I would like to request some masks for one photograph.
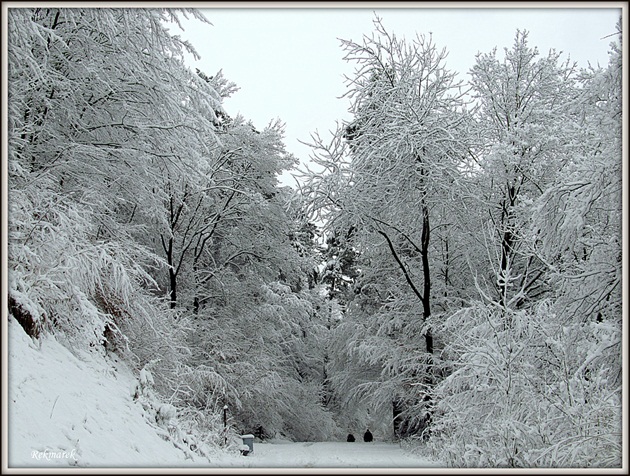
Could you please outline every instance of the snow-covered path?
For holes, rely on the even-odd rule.
[[[263,468],[418,468],[439,467],[440,464],[414,455],[405,451],[397,444],[378,442],[367,443],[357,442],[353,443],[339,442],[322,442],[314,443],[254,443],[254,453],[247,456],[224,456],[217,463],[218,467]]]

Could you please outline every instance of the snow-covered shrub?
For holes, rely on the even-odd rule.
[[[207,457],[209,456],[209,448],[205,443],[207,436],[207,428],[200,428],[196,422],[191,424],[189,407],[177,407],[170,403],[166,403],[163,396],[156,392],[154,375],[147,367],[156,362],[151,362],[140,370],[136,384],[132,391],[133,400],[142,407],[146,421],[162,439],[169,442],[186,454],[188,459],[193,459],[192,453]]]
[[[157,411],[156,418],[157,425],[167,428],[173,427],[177,412],[176,408],[170,404],[165,403],[160,405]]]
[[[214,308],[207,307],[190,320],[192,328],[188,342],[192,354],[189,363],[196,371],[180,373],[180,397],[199,410],[210,411],[215,406],[228,404],[232,427],[243,433],[254,433],[266,437],[281,436],[291,439],[310,439],[325,440],[337,434],[331,416],[323,407],[322,383],[323,347],[319,337],[323,327],[313,316],[312,296],[306,291],[295,292],[288,284],[276,281],[266,282],[253,273],[241,277],[226,272],[221,276],[225,301],[216,303]]]
[[[436,388],[434,397],[436,404],[430,446],[451,467],[614,467],[621,463],[621,410],[620,361],[621,329],[604,323],[563,323],[546,301],[530,310],[510,311],[481,303],[455,313],[444,325],[451,339],[444,352],[445,361],[449,363],[451,372]]]
[[[296,380],[289,380],[283,383],[284,403],[278,408],[282,421],[282,434],[289,435],[297,441],[320,441],[335,440],[340,438],[344,435],[335,422],[332,414],[322,403],[322,383],[310,381],[300,382]]]
[[[322,405],[322,388],[321,383],[309,381],[299,381],[291,379],[281,379],[277,374],[259,377],[259,385],[255,387],[256,391],[242,395],[238,406],[230,409],[236,420],[235,424],[240,431],[256,433],[261,437],[279,437],[291,439],[297,441],[323,441],[339,439],[344,435],[335,422],[332,413]]]
[[[12,189],[9,213],[9,296],[14,308],[29,316],[33,326],[29,333],[35,337],[41,329],[61,331],[76,344],[83,346],[94,346],[103,344],[106,328],[114,332],[117,328],[116,317],[109,311],[114,302],[122,306],[129,305],[135,290],[151,278],[140,268],[142,250],[130,243],[97,240],[93,216],[88,208],[68,201],[58,194],[32,183],[21,189]]]
[[[229,424],[226,433],[222,419],[223,411],[221,406],[215,406],[202,411],[196,409],[190,406],[185,406],[178,409],[178,418],[180,423],[180,427],[184,435],[183,439],[191,448],[191,450],[206,455],[215,449],[224,445],[226,437],[229,445],[235,444],[241,440],[238,437],[238,432]]]

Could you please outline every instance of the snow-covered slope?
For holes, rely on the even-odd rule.
[[[128,367],[114,356],[106,358],[100,355],[81,355],[80,359],[52,337],[45,337],[37,345],[9,315],[8,332],[8,467],[62,467],[67,466],[94,467],[148,467],[185,465],[187,454],[158,435],[159,430],[152,427],[141,404],[132,397],[138,382]],[[192,463],[196,456],[189,454],[187,462]]]

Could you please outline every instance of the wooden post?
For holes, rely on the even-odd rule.
[[[227,446],[227,414],[228,406],[226,405],[224,405],[223,409],[223,413],[224,433],[224,446]]]

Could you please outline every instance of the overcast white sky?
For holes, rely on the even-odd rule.
[[[201,8],[213,26],[196,21],[185,22],[185,31],[171,31],[191,41],[202,58],[190,64],[211,75],[222,69],[225,76],[242,88],[223,104],[230,115],[240,113],[260,129],[277,117],[286,124],[286,148],[303,161],[308,159],[311,151],[297,140],[310,141],[310,134],[317,129],[323,137],[328,137],[337,120],[349,119],[347,99],[339,99],[346,89],[343,74],[352,75],[355,66],[344,62],[339,38],[357,41],[373,32],[374,13],[379,14],[387,31],[410,40],[417,34],[432,34],[437,47],[448,50],[447,67],[459,73],[461,79],[466,79],[478,52],[488,53],[496,46],[501,53],[504,47],[511,47],[517,28],[529,31],[529,46],[537,46],[543,56],[553,47],[585,68],[589,63],[607,65],[610,38],[621,12],[622,2],[602,2],[587,4],[590,8],[577,8],[581,4],[540,2],[540,6],[553,5],[561,8],[482,8],[480,4],[471,3],[469,8],[445,8],[450,2],[439,4],[441,8],[426,8],[423,3],[407,2],[405,8],[391,8],[385,3],[388,8],[368,8],[357,2],[358,8],[304,8],[309,2],[287,3],[294,8],[233,8],[240,4],[227,2],[232,8]],[[503,7],[510,4],[496,3]]]

